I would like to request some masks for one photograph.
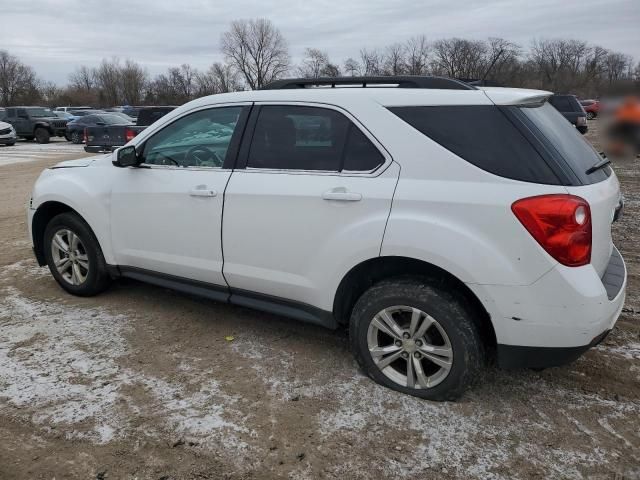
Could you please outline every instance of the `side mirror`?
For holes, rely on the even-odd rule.
[[[121,167],[134,167],[139,165],[139,161],[135,147],[134,145],[120,148],[116,152],[116,159],[112,162],[114,166]]]

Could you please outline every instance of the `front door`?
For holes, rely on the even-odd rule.
[[[248,104],[203,109],[187,114],[172,122],[137,146],[144,163],[138,168],[123,168],[113,187],[111,218],[114,254],[120,267],[131,267],[226,287],[222,272],[221,224],[224,191],[231,174],[231,166],[236,154],[244,121],[249,109]]]

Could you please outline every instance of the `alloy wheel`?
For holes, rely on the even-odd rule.
[[[79,236],[68,229],[60,229],[53,235],[51,243],[51,249],[53,261],[56,269],[62,278],[68,283],[72,285],[79,285],[85,282],[89,273],[90,266],[87,252]]]
[[[420,309],[407,306],[393,306],[384,309],[374,316],[369,326],[367,334],[368,349],[375,364],[383,374],[400,386],[417,389],[426,389],[435,387],[447,377],[453,365],[453,350],[448,336],[438,321]]]

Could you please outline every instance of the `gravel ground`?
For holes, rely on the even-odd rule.
[[[23,143],[0,151],[0,415],[0,479],[96,478],[100,479],[309,478],[638,478],[640,473],[640,159],[621,161],[615,165],[628,202],[624,217],[614,228],[615,239],[626,260],[630,272],[627,303],[618,325],[606,341],[569,366],[537,372],[489,370],[458,403],[431,403],[383,389],[362,375],[349,352],[345,331],[333,332],[246,309],[205,301],[131,281],[118,281],[111,290],[95,298],[76,298],[63,293],[46,270],[35,265],[27,238],[24,209],[34,180],[42,169],[60,160],[84,156],[81,147],[58,142],[47,146]]]

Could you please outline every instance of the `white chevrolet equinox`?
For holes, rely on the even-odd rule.
[[[237,305],[264,310],[330,328],[348,326],[352,351],[363,370],[376,382],[396,390],[432,400],[457,399],[478,376],[484,364],[493,359],[503,368],[542,368],[570,362],[608,335],[619,315],[625,299],[626,268],[611,239],[611,224],[619,216],[623,203],[617,178],[607,162],[547,101],[550,92],[500,88],[478,88],[455,80],[435,77],[392,77],[277,81],[263,90],[215,95],[192,101],[165,116],[111,155],[63,162],[42,172],[33,189],[27,218],[36,258],[66,291],[75,295],[92,296],[106,289],[114,278],[127,277]]]

